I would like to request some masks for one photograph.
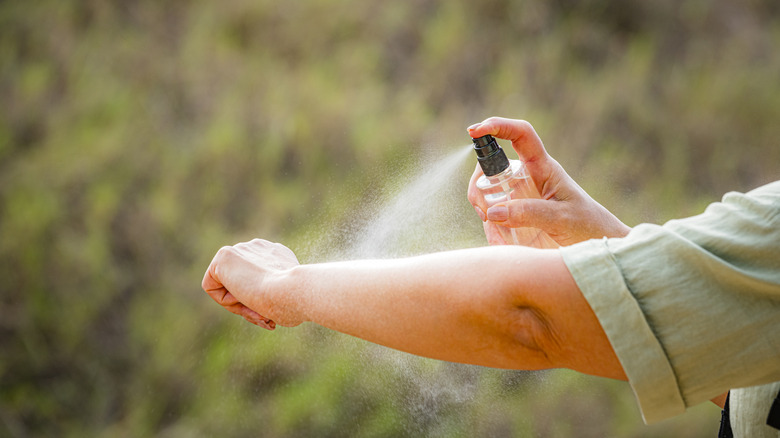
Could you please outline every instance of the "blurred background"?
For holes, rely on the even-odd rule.
[[[730,190],[745,191],[778,178],[780,168],[780,3],[773,0],[725,1],[549,0],[277,1],[255,0],[189,1],[2,1],[0,8],[0,436],[135,437],[315,437],[480,436],[503,437],[708,437],[716,435],[721,411],[713,405],[701,405],[679,417],[645,427],[628,384],[561,371],[537,372],[502,371],[426,360],[398,353],[307,324],[295,329],[260,330],[214,305],[199,287],[204,270],[219,247],[255,237],[284,242],[306,263],[356,256],[359,244],[381,249],[389,242],[406,241],[392,256],[484,244],[479,221],[465,199],[465,189],[475,162],[471,156],[451,165],[427,192],[437,201],[434,220],[416,216],[396,229],[377,219],[399,207],[392,198],[469,143],[465,127],[494,115],[530,120],[552,154],[588,192],[630,225],[692,215]],[[379,230],[417,230],[417,234],[371,240]]]

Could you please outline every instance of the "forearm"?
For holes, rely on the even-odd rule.
[[[611,374],[571,360],[572,349],[587,343],[572,339],[572,333],[587,333],[571,326],[583,318],[592,325],[595,320],[557,252],[508,246],[455,251],[404,259],[303,265],[284,272],[268,283],[273,295],[282,293],[295,298],[305,319],[329,328],[406,352],[444,360],[502,368],[535,369],[566,366],[601,375]]]
[[[304,265],[294,269],[288,277],[289,284],[303,299],[303,312],[307,319],[326,327],[400,350],[433,358],[495,366],[510,366],[510,358],[522,345],[517,336],[512,336],[506,328],[506,323],[517,322],[523,318],[513,297],[508,293],[505,266],[496,266],[496,252],[472,251],[449,252],[404,259],[337,263],[318,265]]]

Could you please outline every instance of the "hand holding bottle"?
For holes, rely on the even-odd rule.
[[[506,154],[492,135],[486,135],[473,139],[474,149],[483,175],[477,179],[476,184],[480,196],[489,210],[491,206],[513,200],[530,198],[539,200],[540,196],[523,162],[519,160],[509,160]],[[500,243],[504,242],[512,244],[540,248],[555,248],[559,246],[548,234],[538,228],[530,227],[510,227],[485,223],[491,227],[489,235],[496,231],[500,237]]]
[[[530,227],[542,230],[560,245],[564,246],[593,238],[608,237],[623,237],[631,229],[588,195],[545,150],[541,140],[531,125],[525,121],[493,117],[469,127],[468,132],[474,138],[490,135],[511,141],[513,147],[523,162],[540,195],[539,199],[528,198],[510,200],[488,205],[476,185],[483,172],[479,165],[472,176],[468,191],[468,198],[483,221],[489,244],[506,244],[506,240],[501,234],[499,227],[524,228]]]

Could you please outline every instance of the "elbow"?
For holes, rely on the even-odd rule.
[[[514,309],[510,324],[507,328],[507,334],[517,346],[515,361],[524,369],[542,369],[557,368],[562,366],[559,353],[562,349],[561,339],[550,319],[542,310],[534,307],[522,306]]]

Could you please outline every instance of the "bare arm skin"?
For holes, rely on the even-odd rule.
[[[308,321],[388,347],[431,358],[493,367],[529,370],[564,367],[590,374],[625,380],[625,375],[598,321],[574,282],[558,252],[511,246],[462,250],[402,259],[299,265],[290,251],[281,245],[260,240],[221,249],[212,262],[203,280],[203,288],[219,303],[253,323],[270,328],[273,323],[292,326]]]
[[[589,374],[625,380],[626,376],[604,332],[557,251],[508,246],[462,250],[402,259],[300,265],[291,250],[281,245],[258,239],[219,250],[203,278],[203,289],[223,307],[257,325],[272,330],[277,325],[294,326],[307,321],[409,353],[449,361],[512,369],[539,369],[565,367]],[[586,194],[546,152],[534,129],[525,121],[491,118],[468,129],[473,138],[488,134],[509,140],[526,165],[543,199],[512,201],[485,209],[473,185],[482,172],[477,167],[469,187],[469,199],[483,220],[489,243],[505,243],[495,238],[494,226],[529,226],[542,229],[563,246],[593,238],[626,236],[631,229]],[[723,399],[713,401],[722,406]]]
[[[402,351],[432,358],[501,368],[530,369],[566,367],[590,374],[625,379],[625,375],[597,319],[574,282],[558,252],[512,246],[473,249],[394,260],[299,265],[293,253],[283,245],[258,240],[220,249],[203,279],[203,287],[219,304],[257,325],[273,330],[277,324],[292,326],[308,321]],[[491,238],[494,225],[541,227],[562,246],[595,237],[626,235],[630,229],[587,195],[546,152],[537,134],[528,122],[493,117],[468,129],[473,138],[488,134],[511,140],[542,195],[542,200],[519,200],[495,206],[486,211],[473,186],[481,171],[473,174],[468,196],[485,222],[485,229],[490,243],[503,243]],[[495,207],[507,207],[503,219]]]
[[[469,133],[474,138],[489,134],[498,138],[510,140],[514,149],[525,164],[540,193],[542,199],[516,200],[497,204],[488,209],[476,188],[476,181],[482,174],[481,168],[477,166],[469,184],[468,197],[483,222],[489,244],[505,244],[495,227],[499,225],[512,227],[529,226],[541,229],[546,232],[560,245],[568,245],[594,238],[609,237],[625,237],[631,229],[588,195],[546,151],[542,142],[530,123],[520,120],[492,117],[467,128]],[[713,403],[723,408],[727,393],[713,399]]]

